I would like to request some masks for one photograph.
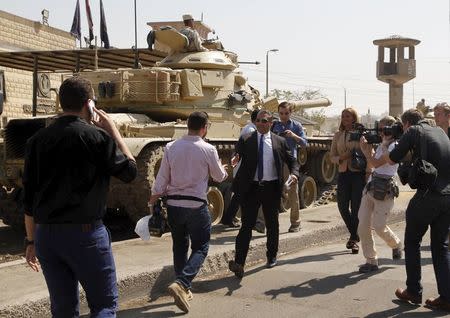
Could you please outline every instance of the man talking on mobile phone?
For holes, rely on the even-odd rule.
[[[102,222],[106,209],[106,199],[111,175],[125,182],[131,182],[137,175],[136,162],[113,122],[104,111],[91,108],[99,118],[94,119],[89,108],[93,90],[89,81],[78,77],[71,77],[62,83],[59,90],[59,96],[63,112],[54,122],[31,137],[26,145],[25,163],[23,179],[26,236],[25,240],[27,264],[34,270],[39,272],[39,262],[49,289],[52,317],[79,317],[79,295],[78,284],[80,283],[85,291],[91,317],[116,317],[118,295],[115,266],[111,248],[110,234]]]

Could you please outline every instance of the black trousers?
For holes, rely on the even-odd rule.
[[[409,203],[406,212],[406,224],[404,244],[407,279],[406,283],[408,291],[414,295],[422,295],[421,274],[421,259],[420,248],[423,237],[430,227],[431,247],[431,251],[433,264],[437,285],[438,293],[443,300],[450,302],[450,256],[449,243],[450,221],[450,195],[442,195],[432,192],[425,193],[419,189]]]
[[[337,197],[338,208],[344,222],[350,234],[350,239],[359,241],[357,230],[359,221],[358,220],[358,213],[362,198],[362,194],[365,184],[365,172],[355,172],[346,170],[346,172],[342,172],[338,174]]]
[[[242,226],[236,238],[236,248],[235,262],[244,266],[247,257],[250,241],[252,237],[252,230],[256,223],[259,208],[262,204],[262,208],[265,220],[265,224],[267,229],[267,257],[270,258],[276,257],[278,251],[279,237],[279,224],[278,217],[281,194],[277,180],[274,181],[264,182],[260,185],[256,182],[252,183],[250,190],[241,201],[242,217]]]

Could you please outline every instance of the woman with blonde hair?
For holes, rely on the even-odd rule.
[[[358,120],[358,115],[355,109],[351,108],[345,108],[341,114],[341,122],[338,130],[334,135],[331,147],[331,162],[338,164],[337,202],[339,211],[350,233],[350,237],[346,244],[346,249],[351,249],[353,254],[357,254],[359,250],[358,242],[359,238],[357,231],[358,227],[358,212],[360,205],[362,196],[362,192],[365,185],[366,167],[364,165],[365,161],[363,157],[354,158],[358,154],[362,154],[359,141],[360,140],[350,141],[350,134]]]

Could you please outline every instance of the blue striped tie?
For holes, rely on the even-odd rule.
[[[258,181],[262,181],[263,177],[263,159],[264,141],[264,135],[261,135],[260,140],[258,152]]]

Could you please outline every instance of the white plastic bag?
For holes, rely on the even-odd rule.
[[[139,235],[139,236],[142,240],[146,241],[150,240],[150,235],[149,228],[148,224],[150,219],[152,216],[153,215],[148,215],[138,220],[137,224],[136,222],[135,233]]]

